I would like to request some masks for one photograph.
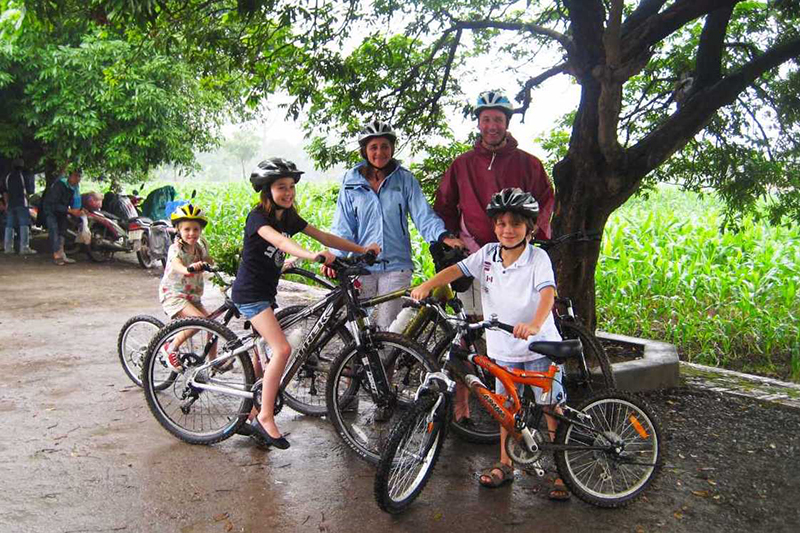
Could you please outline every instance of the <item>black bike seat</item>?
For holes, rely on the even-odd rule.
[[[582,342],[578,339],[573,339],[562,341],[537,341],[529,343],[529,350],[546,356],[556,363],[560,364],[571,358],[579,355],[582,351]]]

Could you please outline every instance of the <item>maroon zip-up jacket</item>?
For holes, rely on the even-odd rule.
[[[434,210],[443,220],[448,231],[456,235],[461,232],[461,214],[467,230],[480,246],[496,241],[492,222],[486,214],[486,208],[493,194],[507,187],[517,187],[532,194],[539,204],[538,229],[535,238],[550,239],[550,221],[555,201],[553,187],[540,160],[518,148],[518,142],[507,132],[507,143],[495,152],[485,149],[478,138],[473,149],[456,158],[449,168],[440,184],[435,197]]]

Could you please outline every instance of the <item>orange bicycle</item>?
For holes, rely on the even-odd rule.
[[[647,403],[632,394],[611,390],[592,395],[575,408],[570,408],[562,398],[559,404],[563,414],[548,413],[559,421],[554,443],[547,438],[547,431],[538,430],[544,411],[533,396],[532,387],[541,387],[541,404],[548,404],[558,366],[581,354],[581,340],[557,342],[532,342],[528,349],[547,356],[553,363],[545,373],[502,368],[483,355],[469,353],[462,348],[461,340],[489,327],[513,333],[513,327],[499,322],[496,317],[473,324],[456,315],[448,315],[443,305],[427,298],[422,304],[433,308],[455,328],[457,332],[442,370],[428,374],[417,392],[414,405],[394,426],[380,460],[375,481],[375,496],[380,509],[393,514],[402,512],[420,495],[434,469],[448,430],[448,419],[457,381],[464,383],[481,404],[510,434],[504,448],[516,466],[540,476],[545,474],[541,461],[544,453],[553,453],[559,476],[575,495],[586,502],[601,507],[619,507],[627,505],[643,494],[657,477],[662,467],[664,448],[660,423]],[[484,369],[503,383],[506,394],[496,394],[477,376],[468,363]],[[526,387],[521,398],[517,391],[517,384]],[[456,307],[459,303],[456,299],[449,304]]]

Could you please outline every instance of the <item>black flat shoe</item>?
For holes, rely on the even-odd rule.
[[[254,432],[263,440],[265,444],[284,450],[290,448],[290,443],[282,436],[278,438],[272,438],[260,423],[257,417],[254,417],[250,424]]]

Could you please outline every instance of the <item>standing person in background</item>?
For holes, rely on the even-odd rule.
[[[46,222],[50,247],[53,254],[53,260],[56,265],[62,266],[76,261],[67,257],[64,251],[64,237],[66,233],[67,221],[67,215],[80,216],[85,213],[81,206],[79,185],[81,178],[81,171],[74,168],[67,177],[60,177],[47,189],[43,202],[42,207]]]
[[[13,161],[13,170],[5,176],[0,186],[6,208],[6,222],[4,234],[4,247],[6,255],[14,253],[15,228],[19,228],[20,242],[20,255],[28,255],[37,253],[30,248],[30,227],[31,223],[28,198],[34,191],[34,183],[31,176],[26,176],[24,172],[24,161],[18,158]]]
[[[366,298],[410,286],[413,271],[412,252],[408,224],[409,215],[426,242],[441,241],[451,246],[464,247],[463,243],[448,232],[443,221],[434,213],[427,201],[416,178],[394,159],[397,136],[390,124],[375,120],[365,124],[359,136],[360,154],[364,160],[344,174],[337,202],[331,233],[364,246],[371,242],[381,245],[383,262],[367,268],[371,274],[360,277],[362,296]],[[378,306],[376,322],[379,329],[386,330],[402,308],[402,300],[396,299]],[[332,278],[333,272],[326,267],[323,272]]]

